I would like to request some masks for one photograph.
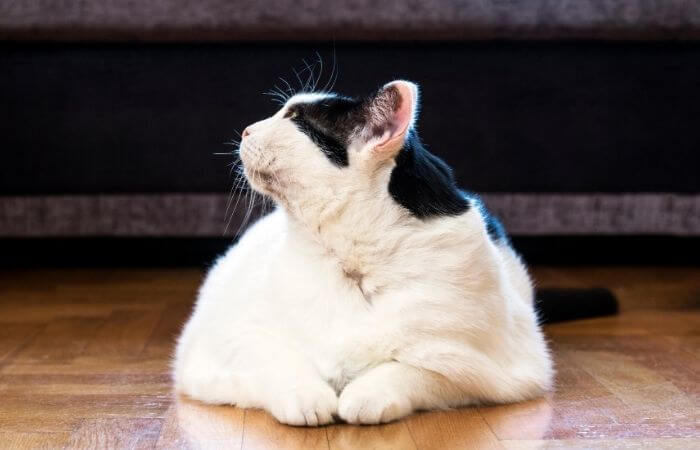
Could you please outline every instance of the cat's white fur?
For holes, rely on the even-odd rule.
[[[335,415],[350,423],[376,423],[394,420],[419,409],[441,409],[471,404],[513,402],[537,397],[550,388],[553,374],[550,357],[533,308],[533,287],[523,264],[509,246],[491,241],[477,204],[460,216],[419,220],[392,200],[387,187],[394,160],[377,154],[378,141],[385,142],[392,136],[364,139],[359,134],[349,149],[349,167],[337,168],[284,114],[290,104],[317,99],[316,95],[296,95],[275,115],[251,126],[240,148],[247,176],[255,188],[272,196],[281,206],[258,222],[213,266],[200,290],[196,307],[179,340],[173,367],[176,390],[207,403],[263,408],[285,423],[296,425],[319,425],[331,422]],[[412,127],[418,100],[417,88],[408,82],[398,81],[409,110]]]

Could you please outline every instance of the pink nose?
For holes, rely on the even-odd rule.
[[[247,137],[250,133],[249,128],[247,128],[242,132],[242,136],[243,138]]]

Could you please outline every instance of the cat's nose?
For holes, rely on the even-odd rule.
[[[244,138],[248,136],[250,134],[249,127],[246,127],[248,128],[244,129],[241,136]]]

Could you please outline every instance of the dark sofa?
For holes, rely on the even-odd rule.
[[[700,42],[700,2],[684,1],[551,2],[547,1],[353,2],[191,2],[84,2],[51,0],[20,2],[0,0],[0,149],[0,243],[5,264],[27,259],[56,263],[68,252],[84,263],[100,256],[152,248],[166,262],[187,253],[206,259],[224,247],[238,228],[239,214],[227,228],[226,201],[231,180],[225,143],[246,125],[273,112],[276,106],[262,93],[287,80],[321,56],[325,67],[320,77],[329,77],[334,60],[339,68],[336,91],[361,95],[392,79],[403,77],[419,82],[422,88],[423,110],[419,125],[426,146],[452,164],[463,187],[483,193],[488,206],[501,217],[526,256],[545,250],[547,261],[613,260],[622,252],[635,250],[630,259],[663,252],[662,258],[692,261],[700,233]]]

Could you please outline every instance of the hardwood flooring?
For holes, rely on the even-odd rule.
[[[172,395],[168,367],[174,339],[189,311],[202,274],[199,270],[102,270],[0,271],[0,448],[224,448],[247,449],[289,448],[296,449],[603,448],[700,448],[700,268],[645,268],[603,267],[575,268],[537,267],[533,272],[540,286],[606,286],[614,290],[621,302],[621,312],[618,316],[555,324],[546,327],[558,369],[557,390],[545,398],[520,404],[423,413],[389,425],[356,427],[340,424],[322,428],[295,428],[278,424],[265,412],[202,404]]]

